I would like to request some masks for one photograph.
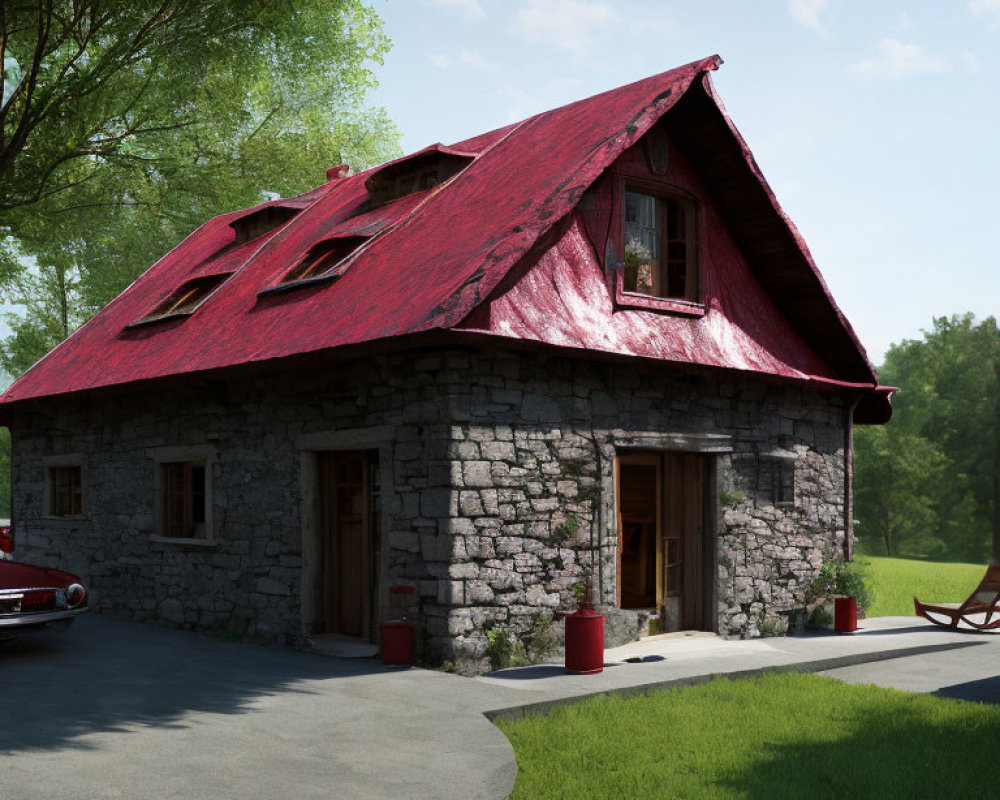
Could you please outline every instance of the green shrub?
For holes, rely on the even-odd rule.
[[[555,642],[551,629],[553,621],[552,613],[541,612],[532,619],[526,630],[519,633],[508,625],[498,624],[486,630],[487,646],[486,653],[494,670],[523,666],[539,663],[553,650]]]
[[[854,597],[861,609],[869,608],[874,597],[865,582],[865,569],[863,564],[857,561],[850,562],[826,559],[823,563],[820,571],[810,586],[807,595],[807,603],[811,605],[821,604],[825,600],[838,596]]]

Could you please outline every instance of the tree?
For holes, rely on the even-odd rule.
[[[921,340],[905,341],[891,348],[880,371],[882,382],[903,387],[894,401],[894,417],[884,431],[859,429],[857,439],[857,511],[863,543],[872,548],[877,529],[890,553],[904,553],[905,539],[924,542],[913,555],[935,555],[925,545],[941,543],[944,556],[977,562],[1000,555],[1000,331],[992,316],[978,323],[971,314],[935,319],[933,328]],[[903,538],[893,537],[896,530],[903,532]]]
[[[187,234],[211,216],[260,202],[264,189],[290,196],[322,183],[326,166],[344,162],[360,168],[398,155],[398,136],[383,110],[364,108],[365,93],[376,84],[372,70],[390,46],[377,15],[358,0],[158,0],[148,3],[120,0],[3,0],[0,13],[0,296],[18,310],[7,316],[11,334],[0,346],[0,362],[15,378],[92,315]],[[9,505],[9,437],[0,430],[0,516]]]
[[[268,129],[305,137],[330,123],[350,124],[374,78],[366,63],[380,60],[389,43],[382,34],[378,17],[358,0],[157,0],[149,4],[123,0],[41,0],[0,4],[0,61],[16,60],[22,77],[0,112],[0,213],[33,205],[112,172],[119,179],[160,170],[165,145],[172,151],[169,167],[188,166],[196,180],[209,176],[240,150],[241,145]]]
[[[396,134],[383,111],[363,108],[364,93],[376,83],[369,65],[379,62],[389,45],[377,16],[358,0],[164,0],[148,4],[110,0],[40,0],[34,3],[3,3],[0,13],[0,57],[19,66],[4,75],[20,75],[14,90],[3,80],[8,102],[0,110],[0,281],[5,300],[19,308],[2,356],[6,368],[17,375],[119,292],[143,270],[209,216],[260,202],[262,190],[295,195],[322,182],[326,166],[341,162],[363,167],[397,155]]]
[[[939,517],[932,491],[936,481],[941,480],[946,463],[942,455],[932,443],[921,437],[903,431],[897,425],[858,428],[855,439],[856,485],[855,501],[858,512],[860,536],[873,551],[875,542],[880,540],[886,555],[938,559],[947,555],[948,547],[939,535]]]

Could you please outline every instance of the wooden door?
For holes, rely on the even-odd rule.
[[[665,453],[664,458],[663,519],[663,535],[671,555],[668,563],[664,565],[668,594],[675,591],[679,597],[678,626],[680,630],[696,630],[702,627],[705,587],[702,579],[703,567],[704,509],[704,461],[702,456],[692,453]]]
[[[373,615],[376,571],[375,558],[378,535],[378,502],[379,496],[377,451],[337,451],[318,453],[318,474],[323,576],[323,620],[325,631],[372,640],[374,632],[374,619]]]
[[[709,625],[706,615],[708,609],[705,558],[709,555],[705,551],[705,457],[694,453],[667,452],[663,453],[631,452],[620,455],[616,468],[618,495],[618,597],[621,608],[658,609],[666,631],[701,629]]]
[[[659,456],[652,454],[636,454],[621,457],[618,469],[619,481],[618,591],[621,608],[652,608],[658,605],[658,595],[661,591],[658,564],[661,557],[659,535],[661,467]]]

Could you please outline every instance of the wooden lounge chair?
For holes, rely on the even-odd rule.
[[[960,622],[976,630],[990,630],[1000,627],[1000,564],[989,565],[985,576],[969,598],[959,605],[941,605],[923,604],[914,596],[914,606],[916,614],[935,624],[957,630]],[[982,615],[986,617],[981,621],[971,619],[969,615]]]

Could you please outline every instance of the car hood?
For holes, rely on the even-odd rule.
[[[50,568],[36,566],[18,562],[0,561],[0,590],[32,588],[65,588],[75,582],[79,582],[79,578],[70,573]]]

